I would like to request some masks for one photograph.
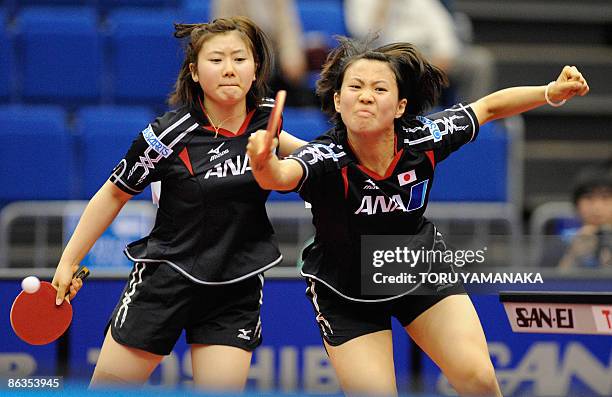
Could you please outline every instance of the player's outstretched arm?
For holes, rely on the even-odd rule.
[[[82,285],[82,281],[77,279],[73,281],[72,277],[78,268],[81,261],[96,241],[113,221],[121,209],[132,196],[122,191],[108,180],[91,199],[85,209],[74,232],[65,249],[56,270],[52,283],[57,289],[56,303],[60,305],[70,287],[70,300],[74,297]]]
[[[266,135],[268,131],[260,130],[249,137],[249,142],[247,146],[247,153],[249,157],[252,171],[255,178],[258,183],[263,189],[270,190],[279,190],[284,191],[294,189],[297,185],[302,177],[303,171],[300,165],[295,160],[279,160],[273,151],[279,143],[277,139],[271,140]]]
[[[560,106],[568,100],[577,95],[584,96],[589,92],[589,87],[586,80],[575,66],[565,66],[556,80],[547,85],[539,86],[514,87],[498,91],[484,97],[471,104],[471,106],[477,117],[480,125],[486,124],[486,122],[519,114],[548,103],[552,106]]]
[[[296,150],[304,145],[308,144],[308,142],[298,138],[285,131],[281,131],[279,135],[279,154],[281,158],[287,157]]]

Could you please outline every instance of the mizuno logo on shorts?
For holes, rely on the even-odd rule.
[[[247,340],[251,340],[251,338],[248,334],[252,332],[252,330],[240,329],[239,330],[238,329],[239,333],[237,336],[239,338]]]

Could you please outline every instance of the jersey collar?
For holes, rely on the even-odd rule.
[[[384,175],[380,175],[376,172],[360,164],[358,159],[353,149],[348,140],[348,135],[345,128],[337,128],[337,136],[356,167],[364,173],[375,180],[381,180],[389,178],[392,174],[403,153],[403,148],[398,149],[398,136],[396,131],[394,135],[394,157],[392,161],[389,165]]]
[[[198,97],[198,104],[195,108],[195,112],[197,116],[199,122],[203,130],[207,133],[217,134],[216,132],[205,114],[201,97]],[[255,113],[256,109],[252,109],[252,110],[248,112],[243,122],[238,130],[235,134],[228,130],[223,128],[219,128],[218,134],[228,138],[232,138],[240,136],[245,133],[250,122]]]

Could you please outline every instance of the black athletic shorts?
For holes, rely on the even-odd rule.
[[[378,302],[364,302],[352,300],[341,296],[323,283],[308,277],[306,295],[312,303],[322,338],[332,346],[338,346],[352,339],[371,333],[391,329],[391,317],[395,317],[403,327],[408,325],[421,314],[447,296],[466,293],[462,284],[455,284],[439,292],[430,294],[411,294],[388,301]]]
[[[169,355],[184,328],[188,344],[224,345],[237,347],[251,352],[262,343],[261,331],[260,308],[263,296],[263,275],[257,275],[236,283],[219,285],[204,285],[193,282],[167,264],[135,263],[119,302],[115,308],[105,331],[110,327],[113,339],[121,344],[159,355]]]

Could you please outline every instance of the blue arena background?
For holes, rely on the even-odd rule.
[[[90,260],[94,274],[75,302],[75,319],[65,340],[36,348],[20,341],[10,329],[9,310],[24,275],[37,274],[48,280],[58,258],[58,250],[76,225],[75,213],[59,216],[54,212],[39,212],[42,207],[89,199],[102,184],[136,135],[166,109],[165,101],[183,55],[172,34],[172,21],[197,22],[210,18],[210,0],[0,0],[0,264],[0,395],[20,395],[24,392],[5,387],[8,377],[65,376],[62,394],[36,390],[37,395],[82,395],[92,372],[105,325],[125,283],[108,273],[126,273],[129,265],[117,248],[141,234],[142,221],[126,233],[110,228]],[[612,4],[599,0],[559,0],[553,8],[548,0],[508,2],[504,0],[444,0],[446,6],[472,18],[474,41],[494,48],[498,70],[498,88],[516,84],[546,84],[564,63],[578,65],[588,76],[593,93],[554,112],[546,108],[506,122],[484,125],[478,139],[438,166],[428,214],[447,232],[458,226],[462,232],[505,237],[511,253],[500,247],[505,263],[538,271],[539,263],[528,263],[531,253],[521,242],[528,239],[540,255],[538,235],[547,233],[546,222],[579,226],[568,201],[571,178],[580,167],[612,158],[609,134],[612,104],[610,42]],[[280,272],[270,272],[266,280],[262,316],[264,343],[254,354],[247,395],[342,395],[322,345],[312,310],[304,295],[305,285],[295,270],[295,250],[308,235],[300,229],[311,222],[298,195],[271,193],[269,209],[288,258]],[[505,396],[545,397],[558,396],[612,396],[612,336],[513,333],[497,295],[471,296],[482,320],[496,372]],[[405,395],[453,395],[436,366],[413,345],[398,324],[394,323],[394,354],[399,392]],[[332,34],[346,34],[342,0],[296,0],[299,14],[308,42],[334,45]],[[145,390],[112,391],[113,395],[192,395],[188,348],[182,340],[157,370]],[[548,268],[545,287],[561,291],[612,291],[612,274],[587,268],[564,276]],[[288,107],[284,113],[284,129],[308,140],[329,129],[329,123],[316,107]],[[8,216],[12,205],[26,203],[16,219]],[[550,201],[564,201],[560,205],[537,210]],[[312,69],[308,80],[312,88],[318,72]],[[135,199],[150,201],[149,189]],[[103,255],[110,246],[117,255]],[[88,392],[92,395],[108,395],[112,392]],[[565,232],[552,228],[556,236]]]

